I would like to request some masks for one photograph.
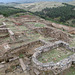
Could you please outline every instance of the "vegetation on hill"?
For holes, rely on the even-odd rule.
[[[6,17],[10,16],[17,13],[26,12],[25,10],[21,9],[8,6],[2,6],[1,4],[0,9],[0,15],[4,15]]]
[[[63,3],[65,6],[54,8],[46,8],[39,12],[35,12],[35,14],[45,19],[49,20],[53,20],[60,23],[66,23],[68,20],[73,19],[72,23],[73,21],[73,24],[71,26],[75,27],[75,19],[74,21],[75,17],[75,9],[74,11],[75,6],[64,3]]]
[[[28,3],[19,4],[14,7],[19,8],[20,8],[25,10],[33,12],[40,11],[45,8],[47,7],[48,8],[53,8],[54,7],[55,8],[60,6],[64,6],[65,5],[60,2],[47,1],[42,1],[44,2],[40,2]]]

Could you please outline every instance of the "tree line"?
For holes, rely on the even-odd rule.
[[[67,21],[71,19],[75,19],[75,9],[74,11],[75,6],[64,3],[63,2],[64,6],[53,8],[55,7],[51,8],[46,8],[41,11],[37,12],[34,13],[34,14],[39,16],[45,19],[51,19],[55,20],[59,22],[65,23]],[[73,23],[74,23],[74,22],[73,21]]]
[[[0,15],[4,15],[6,17],[10,16],[17,13],[26,12],[25,10],[13,7],[0,5]]]

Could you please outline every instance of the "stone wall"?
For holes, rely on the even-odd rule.
[[[15,34],[8,28],[0,28],[0,33],[8,33],[12,41],[16,40],[15,39]],[[5,36],[3,37],[8,37],[6,36]],[[2,38],[2,37],[1,36],[1,38]]]
[[[8,28],[0,28],[0,33],[8,33]]]
[[[0,32],[3,33],[8,33],[8,28],[6,28],[6,25],[4,21],[1,26],[0,24]]]
[[[7,23],[3,22],[3,25],[0,26],[0,33],[9,33],[9,35],[12,41],[15,41],[15,34],[8,28],[6,28],[6,24]],[[8,36],[3,36],[6,37]],[[2,38],[2,37],[1,36],[1,38]]]
[[[7,35],[0,36],[0,38],[4,38],[9,37],[9,34],[5,34]]]
[[[19,54],[22,54],[20,53],[24,54],[28,51],[30,50],[34,50],[30,48],[32,48],[38,44],[46,45],[47,43],[46,41],[46,44],[44,40],[35,40],[37,41],[30,42],[22,45],[18,47],[12,49],[8,49],[7,53],[6,51],[1,57],[0,55],[0,62],[5,62],[5,63],[11,60],[12,59],[13,59],[18,56],[19,58]]]
[[[6,28],[6,25],[4,21],[2,26],[1,24],[0,27],[1,28]]]
[[[0,58],[1,61],[9,58],[15,56],[13,55],[18,55],[22,53],[24,53],[28,51],[31,50],[31,48],[38,44],[46,45],[47,43],[44,42],[46,41],[38,40],[36,41],[30,42],[25,44],[18,47],[9,49],[5,54],[1,57]],[[28,50],[28,49],[29,49],[29,50]]]
[[[4,38],[9,37],[8,30],[8,28],[6,28],[6,25],[3,21],[3,25],[0,25],[0,34],[5,34],[5,35],[0,36],[0,38]]]
[[[26,44],[20,46],[9,50],[10,51],[12,51],[10,52],[14,54],[15,53],[19,53],[23,51],[28,49],[29,48],[33,47],[34,45],[41,44],[43,45],[46,44],[45,42],[41,40],[37,40],[37,41],[30,42]]]
[[[6,28],[6,25],[1,25],[0,28]]]
[[[34,50],[38,50],[33,54],[32,58],[33,64],[34,67],[40,70],[45,71],[49,71],[49,70],[53,71],[55,75],[59,74],[59,73],[68,68],[71,67],[73,61],[74,63],[75,61],[75,53],[67,58],[64,59],[56,63],[52,62],[47,63],[43,63],[39,61],[38,62],[38,58],[37,60],[38,56],[40,56],[42,52],[45,52],[58,47],[63,47],[68,50],[70,50],[74,52],[75,52],[75,46],[74,48],[70,48],[68,43],[62,41],[58,41],[54,43],[55,44],[43,46],[39,48],[38,48]]]

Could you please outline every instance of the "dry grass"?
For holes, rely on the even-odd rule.
[[[47,7],[50,8],[62,6],[65,6],[60,2],[35,2],[37,3],[32,3],[24,4],[20,4],[14,7],[21,8],[27,10],[29,10],[33,12],[37,11],[41,11],[43,9]]]
[[[75,1],[71,1],[73,2],[69,2],[67,3],[75,6]]]

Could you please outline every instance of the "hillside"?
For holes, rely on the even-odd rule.
[[[67,2],[67,3],[75,6],[75,1],[70,1],[72,2]]]
[[[45,8],[47,7],[48,8],[56,7],[63,6],[65,6],[61,3],[63,2],[54,2],[50,1],[36,2],[31,2],[27,1],[29,2],[16,2],[4,3],[0,3],[0,5],[10,6],[14,6],[14,7],[23,9],[34,12],[39,11],[40,11]],[[66,2],[66,3],[71,5],[75,5],[75,1],[70,1],[72,2]]]
[[[41,10],[47,7],[50,8],[54,7],[65,6],[60,2],[38,2],[34,3],[29,3],[25,4],[27,3],[23,4],[19,4],[15,6],[16,8],[20,8],[34,12],[38,11],[42,11]]]
[[[63,23],[69,26],[75,27],[75,9],[74,11],[75,6],[67,4],[68,3],[61,3],[65,5],[60,7],[54,8],[46,8],[41,11],[37,12],[34,13],[34,14],[39,16],[45,19],[54,21],[59,23]]]
[[[0,5],[7,6],[12,6],[13,7],[21,3],[16,2],[12,2],[6,3],[0,2]]]
[[[4,15],[6,17],[13,15],[17,13],[26,12],[25,10],[17,8],[6,6],[0,5],[0,15]]]

